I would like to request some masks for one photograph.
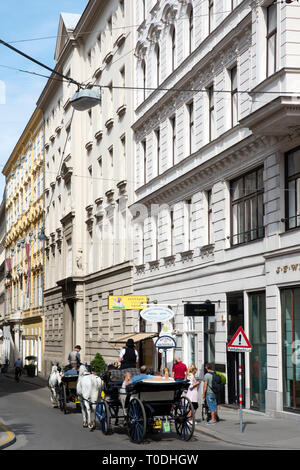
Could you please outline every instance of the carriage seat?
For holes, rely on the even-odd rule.
[[[140,373],[139,369],[135,368],[129,368],[127,369],[115,369],[108,371],[107,370],[108,376],[108,380],[111,384],[116,386],[121,387],[124,380],[124,377],[125,373],[130,372],[132,376],[135,376],[140,374]]]

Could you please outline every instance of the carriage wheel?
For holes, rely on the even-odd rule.
[[[127,416],[128,433],[131,440],[136,443],[140,443],[144,439],[146,432],[146,413],[143,405],[141,401],[137,398],[133,398],[129,404]]]
[[[59,404],[60,410],[64,412],[65,415],[67,412],[66,401],[67,403],[66,394],[66,388],[64,384],[61,384],[60,388],[59,397]]]
[[[106,401],[102,400],[97,404],[96,415],[100,423],[101,429],[103,433],[103,434],[108,435],[111,431],[111,415],[109,407]]]
[[[178,436],[185,441],[190,440],[194,432],[195,424],[195,419],[194,421],[195,414],[193,405],[189,398],[185,397],[181,397],[179,401],[176,405],[175,412],[175,425],[176,431]]]

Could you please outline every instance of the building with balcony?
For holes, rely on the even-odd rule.
[[[148,295],[149,301],[174,309],[172,325],[177,350],[168,352],[168,365],[172,365],[174,354],[180,355],[187,365],[195,363],[201,376],[206,361],[214,363],[227,379],[225,401],[230,404],[238,403],[238,366],[236,353],[227,351],[227,345],[239,326],[243,327],[252,345],[252,352],[243,354],[243,402],[246,407],[273,414],[300,412],[300,391],[298,349],[300,302],[300,185],[300,135],[297,120],[299,109],[299,76],[297,35],[299,31],[300,7],[295,1],[291,4],[262,0],[158,1],[136,2],[137,34],[135,48],[136,63],[135,72],[139,91],[136,95],[136,118],[134,122],[136,201],[132,208],[135,213],[134,262],[134,293]],[[184,306],[188,304],[214,304],[215,315],[193,315]],[[152,347],[152,363],[160,364],[159,353]],[[158,325],[145,324],[146,331],[154,331]]]
[[[43,228],[43,181],[44,169],[43,136],[43,122],[41,112],[36,108],[14,149],[4,167],[3,172],[6,178],[5,218],[6,222],[5,251],[6,267],[5,296],[6,350],[12,364],[17,357],[35,356],[37,360],[37,373],[43,371],[43,297],[43,242],[38,238]]]

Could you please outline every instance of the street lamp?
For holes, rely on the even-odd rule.
[[[101,103],[100,93],[97,91],[90,89],[81,89],[76,92],[72,98],[71,97],[70,103],[75,110],[81,111],[85,111]]]

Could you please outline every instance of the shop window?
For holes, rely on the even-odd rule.
[[[300,287],[294,287],[296,288],[283,289],[281,292],[282,328],[282,332],[283,336],[282,340],[283,374],[283,404],[284,408],[290,411],[300,411]]]
[[[264,215],[263,206],[263,194],[264,190],[263,185],[263,168],[261,167],[236,179],[231,182],[231,199],[232,221],[232,230],[231,241],[232,245],[235,245],[249,242],[253,240],[259,239],[264,237],[263,215]]]

